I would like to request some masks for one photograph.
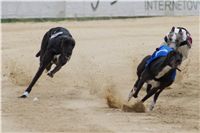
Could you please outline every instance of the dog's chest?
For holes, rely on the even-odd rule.
[[[149,83],[152,87],[150,88],[154,88],[160,86],[160,82],[158,81],[152,80],[148,80],[147,83],[148,85]]]
[[[158,79],[162,77],[168,72],[172,69],[171,68],[172,67],[168,66],[165,67],[154,77]],[[154,88],[160,86],[160,82],[153,79],[152,80],[148,80],[147,83],[151,85],[153,89]]]
[[[171,67],[167,65],[168,66],[166,66],[154,77],[158,79],[162,77],[171,70]]]
[[[52,62],[54,64],[58,64],[59,63],[59,59],[61,55],[62,54],[56,54],[58,55],[54,55]]]

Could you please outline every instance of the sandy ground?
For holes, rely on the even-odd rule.
[[[200,128],[199,101],[199,46],[200,42],[199,37],[199,17],[158,17],[154,18],[146,18],[115,20],[87,21],[83,21],[79,22],[75,21],[51,22],[37,23],[18,23],[2,24],[2,60],[2,116],[2,132],[62,132],[81,133],[86,132],[97,133],[124,133],[128,132],[141,133],[198,133]],[[193,39],[193,45],[188,58],[181,66],[182,72],[178,73],[176,81],[171,87],[171,89],[166,89],[160,96],[154,111],[142,113],[130,112],[124,112],[119,109],[112,109],[107,106],[105,96],[107,89],[112,89],[111,93],[121,101],[126,101],[128,94],[136,79],[136,68],[141,59],[146,55],[151,53],[162,43],[164,35],[170,30],[172,26],[181,26],[185,27],[191,32]],[[76,41],[76,45],[70,62],[57,73],[53,79],[50,78],[44,73],[32,90],[30,97],[26,99],[18,99],[17,97],[21,95],[28,85],[32,78],[38,68],[38,60],[35,55],[39,48],[42,37],[47,30],[56,26],[63,26],[70,30]],[[148,108],[152,98],[143,104]],[[144,90],[139,95],[139,99],[144,95]],[[138,100],[132,99],[132,103]],[[32,100],[35,98],[39,100]]]

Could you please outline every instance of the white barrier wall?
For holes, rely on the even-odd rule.
[[[122,17],[145,16],[179,16],[192,15],[199,16],[200,10],[200,0],[171,0],[165,1],[161,0],[155,1],[146,0],[140,1],[135,1],[113,0],[94,0],[88,1],[81,0],[77,1],[67,0],[66,1],[58,0],[56,1],[53,0],[49,1],[2,1],[2,18],[65,18],[88,17]]]

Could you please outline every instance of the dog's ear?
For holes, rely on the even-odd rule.
[[[181,28],[179,31],[179,33],[182,37],[183,36],[183,32]]]
[[[181,30],[180,28],[179,33],[182,33],[182,29]]]
[[[167,35],[166,37],[165,35],[164,40],[167,44],[168,40]]]
[[[175,31],[175,27],[173,26],[170,32],[171,32],[171,33]]]

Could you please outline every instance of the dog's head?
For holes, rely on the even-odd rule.
[[[73,38],[66,36],[64,36],[61,40],[61,54],[60,54],[58,59],[57,62],[57,63],[61,63],[59,64],[63,65],[67,63],[67,61],[69,61],[73,51],[75,44],[75,40]]]
[[[165,42],[171,47],[175,49],[177,49],[177,48],[179,45],[182,39],[181,40],[182,34],[182,30],[181,30],[177,33],[175,30],[177,29],[174,27],[172,27],[171,31],[169,33],[165,38]]]
[[[176,50],[180,47],[185,45],[189,48],[191,48],[192,43],[192,39],[190,34],[185,28],[181,27],[172,27],[172,28],[168,35],[166,35],[164,39],[165,41],[168,45]]]
[[[61,45],[62,53],[60,53],[67,57],[70,57],[74,48],[75,44],[75,40],[73,38],[69,37],[63,37],[61,43]]]

